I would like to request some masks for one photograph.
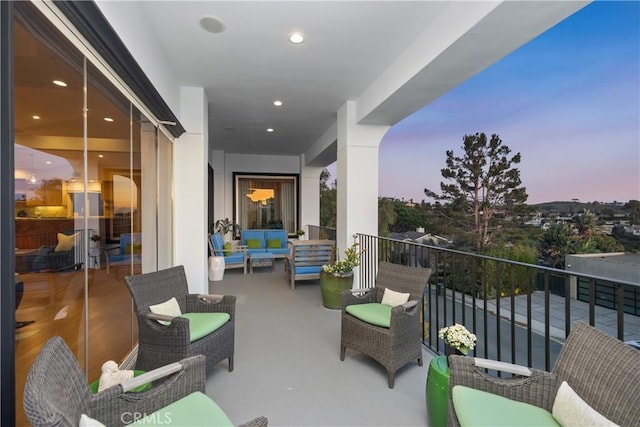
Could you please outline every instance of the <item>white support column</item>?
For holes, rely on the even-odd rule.
[[[338,112],[337,147],[337,247],[342,257],[344,250],[353,243],[352,234],[359,233],[377,235],[378,227],[378,159],[380,142],[390,126],[370,125],[357,125],[356,120],[356,101],[347,101]]]
[[[227,211],[227,204],[232,205],[232,203],[226,203],[228,199],[231,202],[231,197],[227,197],[226,187],[227,188],[225,168],[225,152],[221,150],[213,150],[212,154],[213,156],[213,161],[212,166],[214,170],[214,222],[220,219],[227,217],[231,219],[232,217]],[[229,207],[229,212],[232,210]]]
[[[174,143],[174,183],[175,187],[174,208],[174,240],[176,265],[184,265],[190,293],[208,293],[207,250],[206,238],[207,234],[207,198],[208,162],[207,99],[203,88],[193,87],[182,87],[181,94],[180,120],[187,131]]]
[[[300,199],[299,203],[300,209],[300,223],[298,227],[308,232],[307,225],[314,225],[319,226],[320,216],[320,177],[323,167],[316,167],[304,166],[305,158],[302,154],[300,169]],[[294,232],[298,230],[289,230]]]

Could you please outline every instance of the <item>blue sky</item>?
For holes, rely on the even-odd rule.
[[[393,127],[384,138],[380,147],[379,196],[424,200],[424,187],[438,191],[442,178],[439,170],[445,166],[445,151],[451,149],[460,156],[463,135],[479,132],[498,133],[506,146],[523,155],[518,167],[531,204],[549,201],[578,199],[585,202],[598,201],[602,202],[640,200],[640,1],[617,2],[599,1],[587,6],[540,36]]]

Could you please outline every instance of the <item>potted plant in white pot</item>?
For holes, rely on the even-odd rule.
[[[223,218],[225,219],[220,219],[216,221],[214,226],[216,232],[218,232],[222,235],[225,242],[230,242],[231,239],[236,235],[240,228],[238,224],[234,221],[233,221],[228,218]],[[231,236],[227,235],[231,232]]]
[[[350,247],[345,250],[345,255],[343,259],[338,258],[333,263],[323,266],[320,275],[320,285],[324,307],[332,309],[341,309],[341,295],[343,291],[352,289],[353,283],[353,269],[360,265],[360,257],[364,250],[360,250],[360,246],[354,235],[354,242]]]

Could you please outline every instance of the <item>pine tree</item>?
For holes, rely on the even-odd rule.
[[[483,132],[473,135],[464,135],[462,148],[464,153],[462,157],[457,157],[451,149],[446,151],[446,167],[441,170],[441,175],[450,183],[440,182],[441,195],[425,188],[425,194],[442,203],[442,212],[452,225],[462,230],[473,243],[476,250],[480,251],[491,242],[492,234],[504,226],[508,215],[522,208],[527,199],[526,188],[521,186],[520,171],[513,166],[521,162],[521,155],[518,153],[510,157],[511,149],[503,143],[497,134],[493,134],[489,140]]]

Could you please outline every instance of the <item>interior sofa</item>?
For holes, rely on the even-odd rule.
[[[282,229],[249,229],[241,231],[241,245],[247,248],[247,254],[258,253],[269,253],[273,254],[274,258],[286,258],[289,254],[289,249],[287,245],[288,237],[287,231]]]
[[[572,328],[552,371],[548,372],[506,363],[476,358],[451,355],[448,359],[450,371],[449,406],[448,426],[488,425],[497,426],[521,426],[604,425],[637,426],[640,419],[640,406],[637,401],[640,394],[640,351],[605,333],[583,322],[577,322]],[[485,368],[515,374],[515,376],[499,378],[485,373]]]

